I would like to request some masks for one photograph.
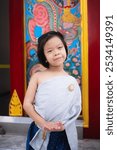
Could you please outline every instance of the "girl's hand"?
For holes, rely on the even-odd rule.
[[[64,124],[63,126],[62,122],[58,121],[59,122],[45,122],[44,126],[43,124],[43,129],[46,131],[63,131],[64,129]]]

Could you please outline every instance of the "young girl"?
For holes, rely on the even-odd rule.
[[[27,91],[25,96],[24,101],[23,107],[26,112],[34,121],[30,126],[28,133],[27,140],[26,150],[78,150],[78,141],[76,127],[75,122],[81,111],[81,95],[79,86],[75,78],[69,75],[64,71],[63,66],[64,62],[67,58],[68,50],[66,43],[62,34],[54,31],[49,32],[44,34],[38,39],[38,56],[39,60],[43,66],[48,68],[42,72],[38,72],[33,75],[30,80]]]

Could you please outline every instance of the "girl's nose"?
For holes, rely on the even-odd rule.
[[[55,51],[55,56],[59,55],[59,51]]]

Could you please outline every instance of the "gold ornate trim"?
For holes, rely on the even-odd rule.
[[[82,107],[83,123],[83,127],[84,127],[88,128],[89,126],[89,104],[88,97],[89,99],[88,90],[88,18],[87,13],[88,15],[87,6],[87,0],[81,0],[81,15],[82,19],[81,24],[81,53],[82,69]]]

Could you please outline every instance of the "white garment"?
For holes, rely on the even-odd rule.
[[[34,107],[37,113],[43,117],[46,121],[61,121],[64,125],[68,140],[71,150],[78,150],[78,141],[76,128],[75,121],[79,115],[81,111],[81,94],[79,86],[75,78],[71,76],[67,75],[68,76],[57,76],[47,80],[42,83],[38,86],[35,98],[35,103]],[[31,141],[30,144],[34,149],[35,150],[47,150],[47,147],[49,139],[50,134],[48,131],[47,133],[45,141],[42,138],[42,130],[40,127],[39,129]]]

